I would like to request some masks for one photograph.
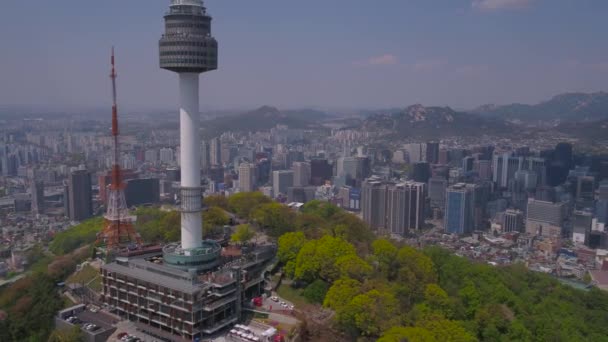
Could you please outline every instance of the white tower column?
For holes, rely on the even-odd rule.
[[[180,103],[180,144],[181,176],[181,243],[183,249],[202,247],[202,223],[201,208],[202,192],[200,178],[200,154],[199,93],[199,73],[179,73]]]

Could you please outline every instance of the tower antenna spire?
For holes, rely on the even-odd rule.
[[[119,142],[119,134],[117,100],[116,79],[117,78],[114,47],[112,47],[111,56],[111,72],[110,76],[112,83],[112,127],[113,149],[113,163],[111,169],[111,184],[108,190],[106,221],[105,226],[98,238],[98,242],[105,244],[109,250],[119,248],[127,244],[135,243],[142,244],[140,235],[135,231],[134,224],[136,220],[136,216],[130,215],[127,207],[124,190],[125,186],[122,180],[121,171],[119,160],[120,151]]]

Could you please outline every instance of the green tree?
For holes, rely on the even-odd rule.
[[[349,254],[342,256],[337,259],[335,265],[339,271],[340,276],[343,277],[356,279],[362,281],[370,276],[372,272],[372,268],[366,261],[362,259],[358,256],[354,254]]]
[[[204,236],[213,235],[218,229],[226,225],[230,222],[230,218],[226,212],[221,208],[217,206],[213,206],[203,213],[203,232]]]
[[[230,196],[228,199],[228,206],[231,211],[241,218],[248,219],[255,208],[263,204],[271,202],[271,199],[265,196],[260,192],[241,192]]]
[[[218,207],[227,210],[229,209],[229,203],[228,198],[222,195],[211,195],[206,197],[205,197],[203,202],[206,206],[211,207]]]
[[[329,289],[325,297],[323,304],[324,306],[332,309],[338,313],[341,313],[354,297],[361,293],[361,288],[362,284],[357,280],[346,278],[336,280],[333,284]]]
[[[340,277],[340,271],[336,265],[337,258],[347,255],[357,255],[353,245],[347,242],[342,239],[329,236],[325,236],[318,240],[313,240],[304,244],[299,253],[296,259],[295,276],[298,279],[311,282],[319,278],[329,283],[332,282]]]
[[[276,202],[260,204],[251,214],[251,218],[256,222],[272,237],[278,237],[287,232],[293,231],[295,228],[294,221],[295,223],[295,214],[291,209],[286,206]]]
[[[432,309],[440,312],[447,317],[451,317],[452,313],[451,302],[447,293],[440,287],[436,284],[428,284],[425,289],[424,294],[425,303]]]
[[[251,229],[250,225],[246,224],[242,224],[238,226],[237,225],[235,233],[231,236],[231,240],[238,243],[243,244],[247,243],[255,236],[255,232]]]
[[[345,317],[344,322],[349,327],[354,327],[359,334],[366,336],[379,336],[381,332],[387,330],[391,327],[398,324],[399,320],[398,313],[398,302],[394,296],[390,293],[371,290],[369,292],[355,296],[342,312]]]
[[[302,232],[291,232],[283,235],[278,239],[278,249],[277,256],[280,262],[281,262],[285,265],[284,270],[288,277],[293,277],[295,273],[296,258],[303,245],[305,244],[307,240],[305,236]]]
[[[63,255],[72,251],[84,245],[92,243],[96,241],[98,233],[102,230],[104,222],[103,217],[97,217],[85,221],[77,225],[55,235],[49,247],[52,252],[57,255]]]
[[[323,303],[325,297],[328,290],[328,284],[321,280],[316,280],[310,284],[306,287],[302,293],[303,297],[310,303],[319,303],[319,304]]]
[[[381,338],[376,341],[379,342],[441,342],[436,340],[432,333],[427,330],[423,328],[417,327],[393,327],[384,333]]]

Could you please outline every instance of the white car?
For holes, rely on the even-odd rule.
[[[272,296],[271,299],[272,301],[277,302],[279,301],[278,297],[274,296]]]

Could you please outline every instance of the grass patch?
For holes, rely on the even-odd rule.
[[[278,295],[283,298],[293,303],[297,307],[302,307],[308,305],[308,303],[302,294],[303,289],[298,289],[294,288],[289,285],[282,284],[277,290]]]
[[[82,268],[82,270],[71,275],[66,281],[66,283],[75,283],[87,285],[95,291],[99,292],[102,286],[101,279],[99,271],[90,265],[87,265]]]
[[[62,296],[63,304],[63,309],[65,309],[73,306],[76,304],[73,301],[66,296]]]

